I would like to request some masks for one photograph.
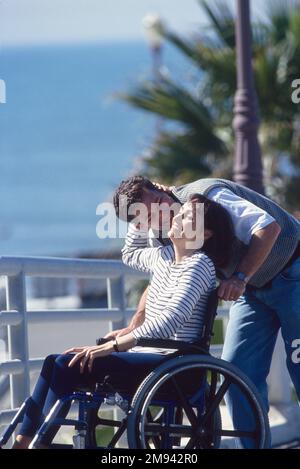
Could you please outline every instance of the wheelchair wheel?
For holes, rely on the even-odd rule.
[[[202,449],[226,446],[226,440],[240,438],[243,443],[247,441],[248,447],[260,449],[269,447],[270,441],[270,433],[268,419],[259,395],[256,389],[249,379],[234,366],[225,361],[204,355],[187,355],[174,358],[158,367],[142,382],[132,400],[128,417],[127,432],[129,448],[142,449],[164,449],[169,448]],[[239,391],[252,411],[247,423],[241,428],[233,428],[228,424],[221,421],[219,407],[225,395],[232,386]],[[155,421],[155,415],[152,411],[159,412],[159,403],[165,410],[165,420],[160,413],[159,421]],[[182,416],[176,420],[173,415],[174,408],[181,408]],[[198,401],[195,397],[203,387],[207,388]]]

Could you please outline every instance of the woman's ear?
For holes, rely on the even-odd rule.
[[[209,239],[213,236],[213,231],[209,229],[204,229],[204,241],[208,240]]]

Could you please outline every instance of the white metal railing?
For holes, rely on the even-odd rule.
[[[30,393],[30,371],[40,370],[44,358],[30,358],[28,343],[28,324],[53,321],[57,323],[64,321],[82,321],[86,324],[93,320],[109,322],[112,328],[124,327],[135,310],[126,307],[126,301],[124,283],[126,277],[131,276],[142,279],[149,275],[134,270],[124,265],[121,261],[113,260],[94,260],[40,257],[7,257],[0,257],[0,275],[6,276],[6,310],[0,312],[0,326],[8,327],[8,359],[0,363],[0,375],[10,375],[10,409],[0,409],[0,426],[8,424],[21,404]],[[27,311],[26,277],[83,278],[107,279],[107,308],[92,309],[52,310]],[[281,402],[285,403],[291,399],[291,395],[284,365],[282,361],[280,345],[274,360],[274,372],[269,376],[270,396],[276,403]],[[223,325],[225,330],[228,316],[228,307],[218,309],[218,317],[224,320]],[[211,347],[214,355],[221,356],[222,344]]]

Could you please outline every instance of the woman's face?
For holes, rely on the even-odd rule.
[[[204,205],[200,203],[196,203],[186,202],[181,208],[178,214],[173,217],[171,228],[168,235],[175,244],[185,242],[186,248],[193,249],[199,249],[203,246],[205,237],[204,236]]]

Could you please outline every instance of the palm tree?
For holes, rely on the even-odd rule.
[[[144,160],[146,174],[165,182],[183,183],[192,179],[213,175],[231,178],[234,136],[232,131],[233,103],[236,86],[235,20],[233,11],[224,0],[199,0],[199,4],[209,19],[209,27],[205,33],[199,34],[197,38],[184,38],[160,24],[160,32],[165,40],[171,44],[199,70],[201,86],[195,86],[195,92],[191,91],[190,86],[176,83],[175,78],[162,76],[159,83],[150,80],[138,86],[132,91],[122,95],[122,99],[139,108],[163,117],[166,123],[150,145],[150,156]],[[292,102],[292,81],[300,77],[300,8],[299,1],[287,0],[271,0],[266,5],[266,18],[253,23],[253,65],[261,117],[260,138],[265,170],[265,182],[268,193],[290,208],[299,207],[300,193],[300,105]],[[175,122],[171,129],[167,130],[169,122]]]

